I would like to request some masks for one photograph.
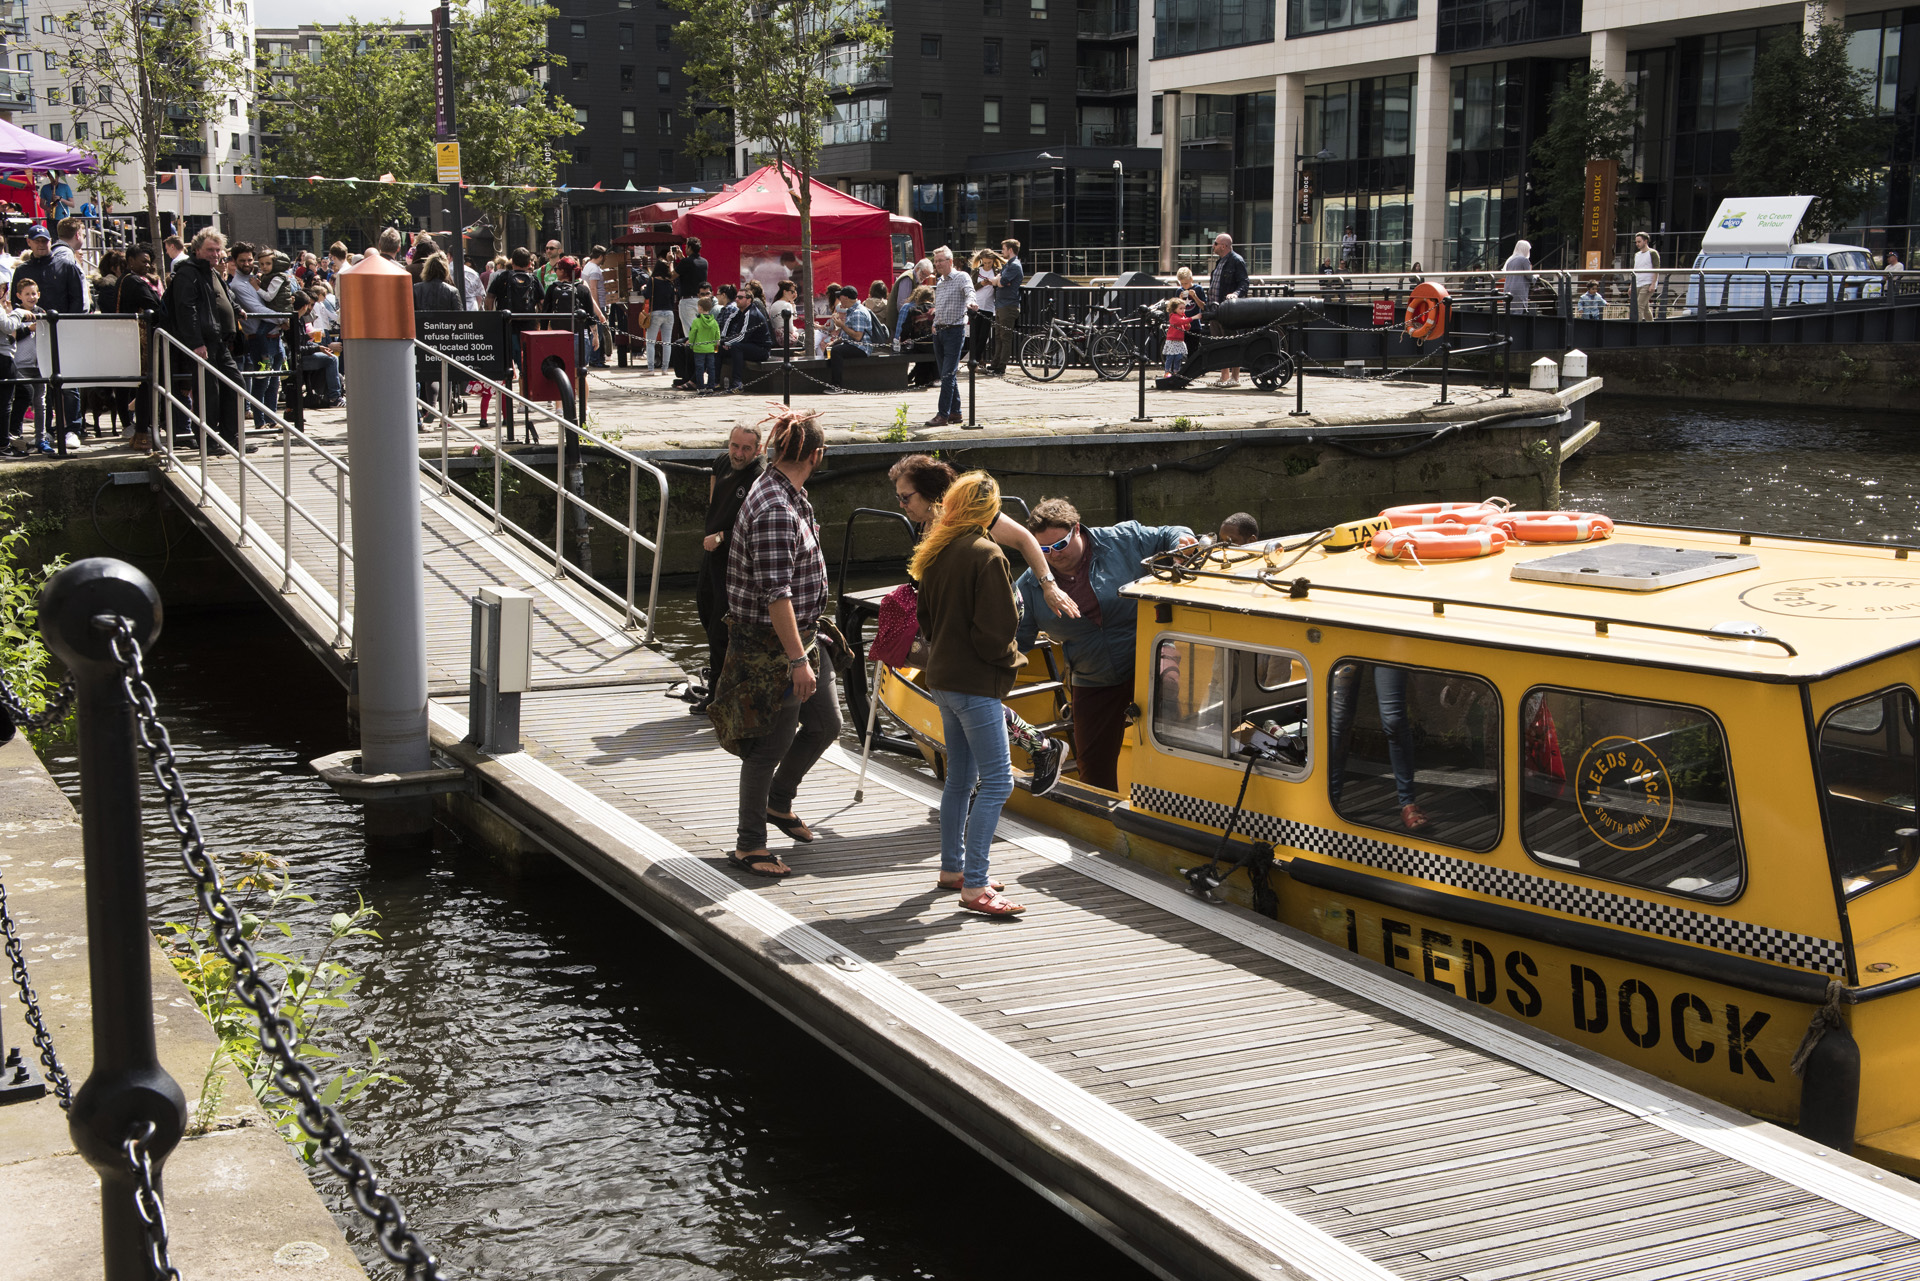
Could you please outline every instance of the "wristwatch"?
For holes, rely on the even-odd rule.
[[[1049,585],[1053,585],[1057,583],[1057,577],[1050,572],[1039,580],[1044,584]]]
[[[789,660],[789,664],[790,670],[794,670],[809,663],[808,658],[804,655],[798,658],[793,658]]]

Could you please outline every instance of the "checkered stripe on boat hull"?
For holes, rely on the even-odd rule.
[[[1275,845],[1304,850],[1454,888],[1477,892],[1515,902],[1767,961],[1837,976],[1845,974],[1842,943],[1640,899],[1626,895],[1529,875],[1356,834],[1249,811],[1243,812],[1236,828]],[[1142,810],[1214,828],[1224,828],[1232,813],[1231,806],[1137,783],[1130,791],[1132,804]]]

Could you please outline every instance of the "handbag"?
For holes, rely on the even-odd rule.
[[[897,667],[907,664],[919,631],[917,612],[917,588],[909,582],[897,586],[881,600],[874,638],[868,648],[868,658],[891,667]]]

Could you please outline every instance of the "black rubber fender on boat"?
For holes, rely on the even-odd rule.
[[[1829,1025],[1803,1060],[1799,1125],[1801,1135],[1844,1153],[1851,1153],[1855,1141],[1859,1100],[1861,1061],[1859,1048],[1844,1020]]]

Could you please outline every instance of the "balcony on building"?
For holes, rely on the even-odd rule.
[[[1084,40],[1130,39],[1138,36],[1138,0],[1083,0],[1077,11],[1077,36]]]
[[[159,140],[158,152],[164,164],[168,157],[195,157],[204,156],[207,151],[207,144],[203,139],[163,134]]]
[[[27,35],[28,27],[27,9],[26,0],[0,0],[0,36],[18,38],[23,38]]]
[[[0,69],[0,110],[30,111],[36,109],[32,83],[32,73],[24,70]]]
[[[1076,68],[1077,91],[1083,94],[1132,93],[1137,89],[1136,66],[1130,61],[1116,65],[1081,65]]]
[[[892,80],[892,58],[886,57],[870,60],[864,58],[851,46],[841,46],[829,52],[825,79],[838,90],[890,84]]]

